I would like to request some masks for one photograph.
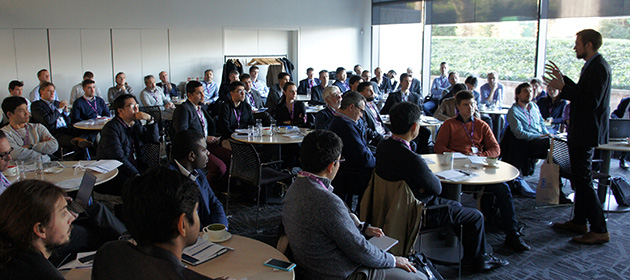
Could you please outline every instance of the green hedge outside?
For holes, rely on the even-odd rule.
[[[459,72],[460,76],[464,77],[472,73],[485,78],[487,72],[494,70],[498,72],[500,80],[527,81],[534,76],[536,42],[535,38],[500,39],[490,38],[460,37],[447,37],[433,36],[431,46],[431,75],[439,75],[439,62],[447,61],[451,70]],[[604,39],[604,44],[599,50],[609,63],[612,70],[612,86],[616,89],[630,89],[630,60],[626,56],[630,47],[630,40],[618,39]],[[564,74],[577,81],[584,61],[576,59],[574,49],[574,38],[568,39],[548,39],[547,44],[547,59],[555,62],[560,68]]]

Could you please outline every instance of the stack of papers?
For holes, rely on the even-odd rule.
[[[194,244],[184,249],[183,252],[182,260],[192,265],[197,265],[217,257],[229,251],[233,251],[235,249],[228,247],[224,246],[205,240],[199,236],[195,244]]]
[[[474,164],[485,165],[486,163],[485,157],[479,156],[468,156],[468,158],[472,164]]]
[[[469,171],[458,169],[454,169],[452,170],[446,170],[436,173],[435,175],[442,179],[454,182],[461,181],[478,176],[479,175]]]
[[[82,166],[86,168],[86,169],[101,173],[107,173],[113,170],[122,165],[122,162],[121,162],[117,160],[97,160],[99,161],[85,165]],[[80,161],[79,166],[81,163]]]

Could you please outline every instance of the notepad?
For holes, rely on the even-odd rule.
[[[378,248],[384,251],[387,251],[397,244],[399,241],[390,237],[384,235],[381,237],[373,237],[368,240],[368,242],[372,243],[374,245]]]
[[[460,181],[479,176],[479,175],[469,171],[458,169],[455,169],[451,170],[445,170],[434,174],[437,176],[442,179],[455,182]]]
[[[215,258],[225,253],[234,249],[211,242],[198,237],[197,242],[194,244],[185,248],[182,255],[182,260],[192,265],[197,265],[203,263],[207,261]]]

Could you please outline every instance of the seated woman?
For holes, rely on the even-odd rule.
[[[286,82],[283,88],[283,95],[278,106],[275,107],[272,113],[276,120],[278,125],[289,125],[301,127],[310,128],[311,124],[307,122],[306,106],[303,102],[297,101],[295,99],[297,92],[297,86],[292,82]]]
[[[541,115],[545,120],[552,119],[551,124],[550,133],[554,134],[559,132],[561,125],[564,123],[563,118],[563,113],[568,101],[558,98],[559,90],[554,88],[548,87],[548,95],[538,100],[537,104],[540,110]]]

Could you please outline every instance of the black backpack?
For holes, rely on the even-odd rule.
[[[611,188],[615,198],[618,205],[623,206],[630,206],[630,184],[625,178],[621,177],[615,177],[611,179]]]

